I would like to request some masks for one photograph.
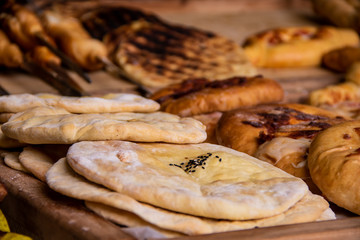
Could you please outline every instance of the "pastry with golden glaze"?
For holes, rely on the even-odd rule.
[[[357,46],[359,43],[359,38],[357,34],[354,30],[344,29],[328,26],[321,27],[309,26],[305,26],[301,27],[286,27],[267,30],[249,37],[244,44],[244,50],[250,61],[257,67],[271,67],[275,68],[288,67],[307,67],[320,65],[322,57],[325,53],[338,48],[348,46]]]

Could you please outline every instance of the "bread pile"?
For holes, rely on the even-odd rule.
[[[127,94],[126,100],[120,100],[114,97],[104,98],[73,98],[67,103],[63,97],[51,96],[30,96],[45,104],[27,109],[18,110],[14,107],[24,96],[19,94],[7,97],[0,97],[0,101],[3,111],[12,112],[19,111],[1,126],[5,135],[27,145],[21,152],[3,153],[6,162],[10,167],[29,172],[46,183],[54,190],[68,196],[83,200],[88,208],[114,222],[131,227],[138,226],[149,226],[168,237],[201,234],[331,219],[335,217],[327,202],[322,197],[312,194],[303,181],[267,163],[235,150],[215,144],[202,143],[206,138],[205,127],[197,120],[190,118],[183,118],[169,113],[157,112],[159,105],[154,101],[137,97],[139,102],[146,102],[141,110],[135,108],[125,107],[136,98]],[[102,102],[107,100],[123,106],[126,111],[110,109],[108,102],[101,107]],[[97,113],[88,113],[86,109],[98,109]],[[1,99],[11,97],[11,101],[1,101]],[[74,105],[83,112],[79,114]]]

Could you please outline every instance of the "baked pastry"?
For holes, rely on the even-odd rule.
[[[255,76],[256,70],[248,60],[242,48],[235,42],[212,33],[193,28],[157,23],[151,23],[143,20],[139,20],[118,28],[108,34],[104,40],[107,45],[115,63],[124,70],[128,78],[145,86],[150,87],[164,87],[172,84],[181,82],[189,78],[223,79],[236,76]]]
[[[21,142],[33,144],[71,144],[79,141],[94,140],[122,140],[151,142],[190,143],[198,143],[204,141],[206,138],[205,126],[195,119],[189,118],[180,118],[179,116],[163,112],[145,113],[134,113],[130,112],[114,113],[92,114],[71,114],[62,108],[42,107],[37,107],[16,114],[6,123],[1,126],[3,133],[7,136],[18,140]]]
[[[357,0],[312,0],[314,10],[317,15],[329,21],[335,25],[340,27],[351,28],[355,29],[355,30],[359,31],[360,23],[359,18],[360,2]]]
[[[322,55],[330,51],[341,47],[350,46],[357,46],[359,43],[359,37],[355,31],[348,29],[344,29],[327,26],[322,27],[308,26],[302,27],[287,27],[268,30],[257,34],[248,38],[244,44],[244,50],[249,59],[255,66],[262,67],[302,67],[317,66],[321,64]]]
[[[224,80],[211,81],[206,79],[190,79],[179,84],[175,84],[155,92],[150,98],[157,101],[161,104],[161,110],[181,116],[191,116],[219,111],[223,112],[246,106],[253,106],[259,104],[278,102],[282,100],[284,95],[282,87],[276,81],[258,76],[254,77],[235,77]]]
[[[309,103],[314,106],[320,107],[347,117],[356,119],[359,117],[360,109],[360,62],[354,62],[349,68],[346,73],[345,78],[345,82],[338,84],[327,86],[324,88],[316,90],[310,93],[309,98]]]
[[[348,46],[346,47],[345,47],[333,50],[323,55],[322,60],[322,62],[323,66],[332,70],[339,72],[346,72],[355,62],[360,61],[360,48],[358,47],[352,47]]]
[[[360,132],[360,121],[351,121],[333,126],[322,132],[314,139],[310,146],[308,158],[308,164],[311,176],[314,182],[319,188],[327,199],[339,206],[358,214],[360,214],[360,181],[358,177],[360,172],[359,162]]]
[[[223,145],[234,149],[257,157],[278,167],[291,174],[304,179],[309,177],[306,161],[307,150],[313,137],[319,132],[327,128],[336,123],[344,121],[344,118],[340,117],[333,113],[322,109],[300,104],[274,104],[272,105],[262,105],[250,108],[239,109],[224,113],[218,124],[216,134],[218,142]]]

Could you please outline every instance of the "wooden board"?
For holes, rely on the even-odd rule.
[[[13,231],[25,234],[37,239],[123,239],[129,240],[133,238],[124,233],[119,226],[107,221],[85,209],[82,202],[62,196],[52,191],[43,183],[30,176],[7,167],[0,160],[0,183],[4,183],[9,195],[0,203],[0,207],[8,219]],[[265,1],[243,0],[227,0],[223,1],[209,0],[202,0],[184,1],[180,0],[164,1],[159,0],[141,1],[112,1],[108,0],[101,3],[117,4],[121,2],[132,6],[139,6],[157,13],[162,17],[170,21],[194,26],[221,34],[232,39],[240,44],[248,35],[268,28],[282,26],[316,25],[318,22],[309,9],[309,2],[304,0],[273,0]],[[360,218],[346,211],[334,207],[340,220],[238,231],[224,233],[178,238],[182,240],[191,239],[197,240],[208,239],[323,239],[360,239]],[[279,81],[285,91],[285,102],[305,102],[310,91],[339,82],[342,76],[320,68],[303,68],[301,69],[259,69],[259,73]],[[47,92],[56,93],[55,89],[44,83],[39,79],[17,71],[0,71],[0,84],[11,93],[20,93],[27,92],[32,93]],[[89,74],[93,81],[91,85],[84,83],[76,74],[70,73],[90,95],[97,95],[110,92],[136,92],[135,86],[102,71]],[[83,3],[75,2],[71,6],[77,5],[81,9]],[[100,1],[93,1],[98,5]],[[299,7],[308,6],[305,9]]]

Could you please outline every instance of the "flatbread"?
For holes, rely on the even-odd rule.
[[[3,134],[2,130],[1,129],[1,124],[0,127],[0,148],[6,148],[4,149],[12,148],[16,148],[24,146],[26,144],[21,143],[15,139],[10,138]]]
[[[238,221],[215,220],[211,219],[198,217],[170,211],[147,204],[139,202],[130,197],[120,193],[112,191],[89,181],[77,174],[70,168],[65,159],[61,159],[47,172],[47,184],[54,190],[67,196],[100,204],[132,213],[136,218],[132,216],[129,220],[136,221],[128,224],[137,224],[144,221],[165,229],[169,229],[191,235],[198,234],[202,234],[259,227],[297,223],[317,220],[323,213],[323,211],[328,211],[328,203],[321,197],[308,192],[305,197],[298,202],[291,208],[287,211],[273,217],[258,220]],[[324,219],[334,219],[324,217]],[[140,222],[139,218],[143,219]]]
[[[6,123],[2,127],[4,134],[12,138],[17,139],[22,142],[34,144],[71,144],[79,141],[96,140],[112,140],[116,139],[121,140],[148,142],[192,143],[203,142],[206,138],[205,126],[195,119],[189,118],[181,118],[175,115],[161,112],[149,113],[114,113],[92,114],[72,114],[60,108],[42,107],[38,107],[15,115]]]
[[[19,158],[20,163],[30,172],[36,177],[40,180],[45,182],[46,180],[46,173],[58,159],[51,156],[45,152],[41,151],[39,147],[33,147],[29,146],[24,148],[22,152],[20,153]],[[63,156],[67,155],[65,151]]]
[[[176,237],[185,236],[183,234],[169,230],[162,229],[158,227],[143,220],[134,214],[130,212],[125,211],[112,207],[100,203],[85,201],[86,207],[103,217],[118,224],[124,225],[130,227],[146,227],[149,229],[144,229],[148,232],[141,234],[149,234],[153,235],[156,234],[157,238],[170,237]],[[154,237],[156,236],[152,236],[150,237]]]
[[[11,117],[12,115],[13,117],[14,113],[0,113],[0,123],[4,123],[8,121]]]
[[[11,113],[21,112],[34,107],[45,106],[61,107],[72,113],[93,113],[116,112],[152,112],[159,109],[160,105],[154,101],[134,94],[123,93],[115,94],[108,94],[101,97],[76,97],[62,96],[50,94],[20,94],[1,96],[0,99],[0,112]]]
[[[28,173],[30,172],[21,164],[19,160],[19,156],[20,152],[2,152],[1,155],[4,159],[5,164],[9,167],[13,169]]]
[[[190,78],[224,79],[236,76],[254,76],[257,72],[255,68],[249,63],[243,50],[238,43],[212,33],[203,31],[198,29],[166,24],[152,23],[142,20],[138,20],[120,27],[112,31],[104,37],[104,41],[108,48],[113,61],[124,70],[128,77],[144,86],[161,88],[174,83],[178,83]]]
[[[219,219],[241,220],[256,219],[273,216],[283,212],[291,207],[305,195],[308,189],[305,183],[300,179],[296,178],[269,164],[254,158],[248,155],[222,146],[211,144],[178,145],[172,144],[139,144],[121,141],[91,141],[77,143],[71,146],[67,155],[68,162],[75,171],[92,181],[103,185],[113,190],[128,195],[134,199],[170,210],[200,216]]]

